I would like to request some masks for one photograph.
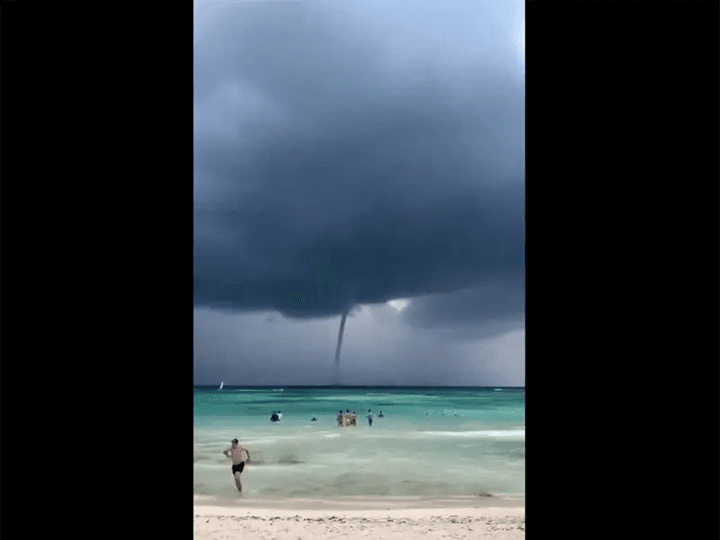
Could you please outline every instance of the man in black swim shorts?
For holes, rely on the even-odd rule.
[[[248,449],[239,445],[237,439],[233,439],[231,442],[231,447],[227,449],[223,452],[226,456],[232,458],[232,473],[235,479],[236,486],[242,493],[242,486],[240,476],[244,468],[245,464],[242,454],[243,452],[247,452],[247,462],[251,462],[249,451]]]

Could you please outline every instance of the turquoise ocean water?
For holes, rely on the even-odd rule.
[[[497,496],[525,497],[525,408],[524,389],[520,388],[396,387],[226,387],[194,387],[194,494],[221,499],[238,498],[230,470],[230,460],[222,454],[234,437],[249,449],[254,463],[247,465],[242,475],[251,496],[321,498],[356,496],[421,496],[433,497],[490,494]],[[336,415],[339,409],[357,411],[357,427],[337,427]],[[280,410],[283,416],[280,422],[270,423],[271,412]],[[368,408],[374,415],[372,427],[367,423]],[[385,417],[376,416],[381,409]]]

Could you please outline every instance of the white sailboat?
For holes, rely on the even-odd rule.
[[[221,384],[219,388],[220,391],[223,387],[224,382],[221,382]]]

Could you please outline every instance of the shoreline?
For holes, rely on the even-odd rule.
[[[487,536],[501,540],[519,540],[525,538],[525,500],[518,498],[486,497],[439,497],[434,499],[415,497],[350,497],[327,500],[318,499],[244,498],[223,501],[210,497],[194,496],[194,539],[209,540],[232,537],[263,538],[313,538],[317,540],[368,538],[379,540],[403,538],[410,540],[432,540],[450,537],[462,540]]]
[[[440,496],[436,497],[406,496],[345,496],[332,499],[280,497],[256,497],[251,495],[243,497],[239,495],[233,499],[202,495],[194,495],[193,506],[198,511],[217,514],[220,510],[234,514],[247,512],[251,510],[266,510],[286,513],[294,511],[343,512],[383,511],[420,510],[440,510],[497,508],[520,509],[525,510],[525,497],[481,496]]]

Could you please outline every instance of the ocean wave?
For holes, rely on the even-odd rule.
[[[518,430],[491,430],[469,431],[460,432],[440,431],[423,431],[418,433],[425,435],[430,435],[438,437],[475,437],[480,438],[484,437],[495,438],[525,438],[525,429],[520,429]]]
[[[440,400],[447,399],[447,396],[418,395],[407,395],[409,394],[388,396],[387,395],[381,396],[348,394],[342,395],[314,396],[310,399],[314,401],[336,401],[359,402],[370,403],[380,399],[386,400],[390,399],[393,403],[385,403],[386,406],[398,405],[405,403],[414,404],[421,400],[431,400],[435,401]]]
[[[243,441],[242,444],[248,444],[246,445],[255,444],[274,444],[278,442],[279,438],[274,438],[272,439],[257,439],[253,440]],[[283,437],[283,439],[288,439],[293,437]]]
[[[210,463],[201,463],[198,462],[194,463],[194,468],[205,469],[209,469],[220,470],[226,468],[230,469],[230,466],[226,464]]]

